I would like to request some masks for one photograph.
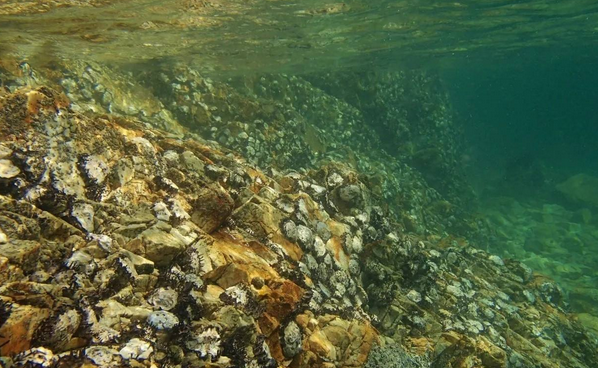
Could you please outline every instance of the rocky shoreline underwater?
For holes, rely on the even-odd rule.
[[[29,64],[3,61],[0,70],[0,230],[0,367],[347,367],[489,367],[598,367],[598,338],[568,312],[566,296],[557,284],[521,263],[485,252],[489,225],[475,216],[473,194],[460,170],[458,128],[452,124],[449,105],[436,78],[420,72],[295,76],[279,75],[213,80],[185,67],[135,74],[80,62],[34,70]]]

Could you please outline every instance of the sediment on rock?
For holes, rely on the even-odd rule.
[[[565,311],[564,297],[557,285],[514,261],[505,260],[456,241],[446,241],[444,225],[427,227],[414,212],[393,217],[374,187],[353,166],[328,159],[309,170],[264,172],[238,154],[177,126],[177,134],[158,130],[131,118],[77,113],[61,93],[46,87],[13,90],[0,97],[0,152],[5,174],[0,179],[0,281],[0,352],[6,364],[40,366],[109,367],[146,365],[192,367],[380,367],[400,359],[413,366],[432,367],[458,366],[501,367],[509,366],[594,367],[598,361],[596,339]],[[421,188],[435,192],[418,180],[408,188]],[[402,179],[421,177],[410,168]]]

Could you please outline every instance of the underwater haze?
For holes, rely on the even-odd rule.
[[[598,368],[598,2],[586,0],[389,1],[173,0],[0,0],[0,367],[262,367],[266,368],[505,367]]]

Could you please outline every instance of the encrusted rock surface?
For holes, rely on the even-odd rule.
[[[352,166],[328,160],[310,170],[264,172],[214,141],[207,141],[172,122],[167,133],[131,119],[109,115],[86,115],[73,111],[68,97],[48,87],[13,89],[0,96],[0,151],[7,173],[0,180],[0,351],[4,365],[42,367],[152,367],[385,367],[398,362],[407,367],[594,367],[598,365],[598,340],[565,311],[563,294],[556,284],[514,261],[502,259],[456,241],[447,243],[445,234],[435,232],[414,215],[411,228],[401,216],[392,216],[375,190]]]
[[[346,265],[333,257],[349,258],[340,247],[347,226],[330,218],[307,194],[292,189],[285,193],[278,183],[233,155],[198,139],[177,139],[129,120],[85,117],[62,105],[64,96],[46,87],[4,95],[0,103],[3,146],[12,152],[7,160],[23,171],[13,177],[3,178],[0,217],[5,238],[1,248],[2,264],[2,356],[13,357],[15,364],[24,364],[33,348],[44,347],[47,361],[112,366],[151,362],[155,364],[193,366],[274,366],[292,358],[295,366],[315,366],[329,362],[348,367],[362,364],[377,336],[365,312],[354,280],[345,307],[338,302],[345,295],[333,289],[350,285]],[[301,227],[314,226],[316,217],[336,229],[320,279],[337,296],[319,294],[320,302],[329,301],[319,314],[322,326],[303,329],[293,320],[308,310],[316,292],[314,281],[300,271],[300,261],[312,245],[285,238],[280,225],[295,215],[279,209],[275,199],[304,204]],[[335,348],[325,333],[311,336],[327,329],[332,319],[354,343],[340,351],[319,350],[313,355],[307,339],[316,345]],[[359,318],[337,315],[351,305]],[[344,274],[329,281],[327,275]]]

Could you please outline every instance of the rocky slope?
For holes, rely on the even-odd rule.
[[[3,365],[22,367],[283,367],[595,367],[598,362],[598,341],[565,311],[560,287],[519,263],[488,254],[457,240],[447,242],[445,213],[423,200],[402,212],[384,206],[384,198],[356,167],[328,158],[296,171],[270,168],[267,173],[235,153],[188,130],[160,108],[149,114],[122,99],[108,105],[123,115],[85,114],[83,106],[101,106],[92,92],[85,101],[75,90],[85,90],[86,82],[71,78],[66,94],[47,87],[17,87],[18,76],[11,87],[0,92],[0,346]],[[412,190],[420,188],[433,192],[412,167],[395,174]],[[439,226],[427,226],[420,216],[411,217],[413,228],[405,222],[415,208],[435,213]],[[127,96],[117,83],[109,91],[115,96]],[[137,112],[128,114],[123,109],[128,106]]]

